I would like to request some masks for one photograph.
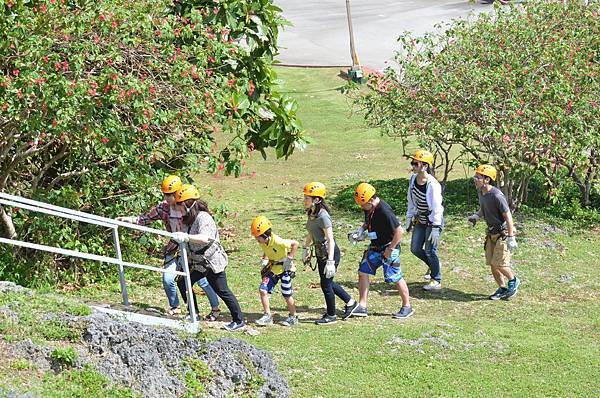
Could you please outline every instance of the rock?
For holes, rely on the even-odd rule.
[[[36,398],[36,396],[29,392],[23,394],[17,393],[13,391],[8,390],[4,390],[1,386],[0,389],[0,398]]]
[[[33,295],[33,291],[31,289],[25,288],[12,282],[8,281],[0,281],[0,293],[16,293],[25,294],[30,296]]]

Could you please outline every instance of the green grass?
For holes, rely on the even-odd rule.
[[[528,213],[517,214],[519,248],[514,257],[515,269],[524,282],[517,297],[509,302],[491,302],[485,298],[496,289],[483,259],[483,227],[469,228],[463,217],[477,205],[465,199],[449,213],[440,248],[445,288],[439,293],[425,293],[421,288],[425,266],[409,253],[406,236],[403,241],[401,259],[416,315],[403,322],[388,316],[401,306],[398,294],[383,282],[380,274],[373,280],[369,302],[370,317],[319,327],[311,323],[325,312],[317,273],[300,271],[293,281],[301,324],[291,330],[278,326],[259,330],[258,336],[234,335],[272,353],[283,375],[289,380],[293,397],[326,397],[471,396],[596,396],[600,386],[596,373],[600,366],[600,285],[595,274],[600,265],[597,247],[600,243],[598,232],[555,226]],[[409,177],[409,163],[400,156],[400,145],[363,126],[361,117],[351,115],[345,98],[337,91],[343,84],[335,69],[283,69],[278,70],[288,92],[298,98],[300,118],[314,142],[306,151],[294,153],[287,162],[271,158],[264,162],[258,153],[248,161],[248,173],[238,179],[200,175],[197,180],[212,208],[225,203],[228,215],[225,221],[224,246],[231,251],[227,277],[251,325],[263,313],[257,291],[260,281],[259,248],[249,234],[250,221],[258,214],[265,214],[273,221],[275,233],[302,241],[304,234],[305,213],[302,208],[302,186],[313,179],[326,183],[333,208],[334,232],[344,255],[337,280],[358,298],[356,270],[364,245],[351,246],[345,239],[347,232],[361,223],[361,213],[350,205],[346,206],[344,189],[362,180],[389,180]],[[129,298],[134,304],[164,308],[167,304],[158,274],[128,271]],[[119,284],[89,286],[73,294],[87,299],[119,303]],[[288,315],[283,299],[277,291],[270,302],[277,321]],[[405,195],[382,182],[383,199],[402,205]],[[215,328],[206,328],[203,335],[212,340],[230,335]],[[449,210],[462,199],[458,196],[450,196]],[[200,298],[201,310],[208,312],[207,299]],[[466,178],[464,171],[457,171],[453,178]]]

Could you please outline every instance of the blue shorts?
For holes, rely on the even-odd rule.
[[[403,277],[400,265],[399,249],[393,249],[390,257],[384,262],[383,253],[378,251],[368,250],[361,260],[358,271],[370,275],[376,275],[376,271],[379,267],[383,266],[385,282],[392,283],[400,281]]]
[[[281,278],[281,292],[284,297],[292,297],[293,293],[292,283],[292,279],[288,272],[278,275],[269,272],[262,280],[259,289],[268,293],[271,294],[274,288]]]

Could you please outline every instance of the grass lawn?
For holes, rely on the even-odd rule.
[[[440,247],[444,290],[428,293],[422,290],[425,266],[409,253],[407,236],[403,239],[402,267],[411,292],[415,316],[402,322],[389,316],[400,308],[399,295],[378,276],[372,280],[368,318],[351,320],[320,328],[312,323],[325,312],[317,272],[299,272],[293,282],[301,324],[291,329],[280,326],[258,329],[252,323],[263,314],[257,291],[260,280],[259,248],[250,236],[249,225],[254,215],[263,214],[270,218],[277,234],[302,241],[306,216],[302,207],[302,186],[315,179],[326,184],[332,197],[343,188],[363,180],[408,177],[410,163],[400,157],[400,145],[363,126],[360,116],[351,116],[346,98],[337,90],[344,84],[333,69],[279,69],[286,90],[298,100],[300,118],[314,142],[305,152],[297,152],[287,160],[263,160],[258,153],[248,162],[248,173],[239,178],[198,175],[198,185],[210,193],[207,198],[212,207],[225,203],[228,216],[225,221],[224,246],[232,251],[227,272],[230,285],[257,335],[239,334],[234,335],[272,353],[296,397],[503,396],[597,396],[600,389],[600,282],[592,275],[600,266],[599,251],[600,233],[585,233],[516,214],[519,247],[514,258],[515,269],[523,281],[518,295],[511,301],[492,302],[486,299],[496,288],[483,256],[483,225],[470,229],[461,213],[449,216]],[[356,268],[365,246],[351,246],[345,238],[347,233],[361,223],[361,212],[333,209],[334,233],[344,255],[336,280],[358,299]],[[128,280],[130,298],[134,303],[164,307],[166,302],[158,274]],[[75,295],[119,303],[117,282],[107,291],[105,286],[88,287]],[[288,312],[278,289],[270,300],[276,319],[284,319]],[[209,326],[204,331],[211,340],[231,335]],[[208,310],[207,299],[199,298],[203,313]],[[454,177],[466,177],[462,168]]]

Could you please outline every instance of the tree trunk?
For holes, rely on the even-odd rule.
[[[0,205],[0,223],[2,235],[4,237],[10,239],[16,238],[17,234],[11,216],[7,214],[2,205]]]

